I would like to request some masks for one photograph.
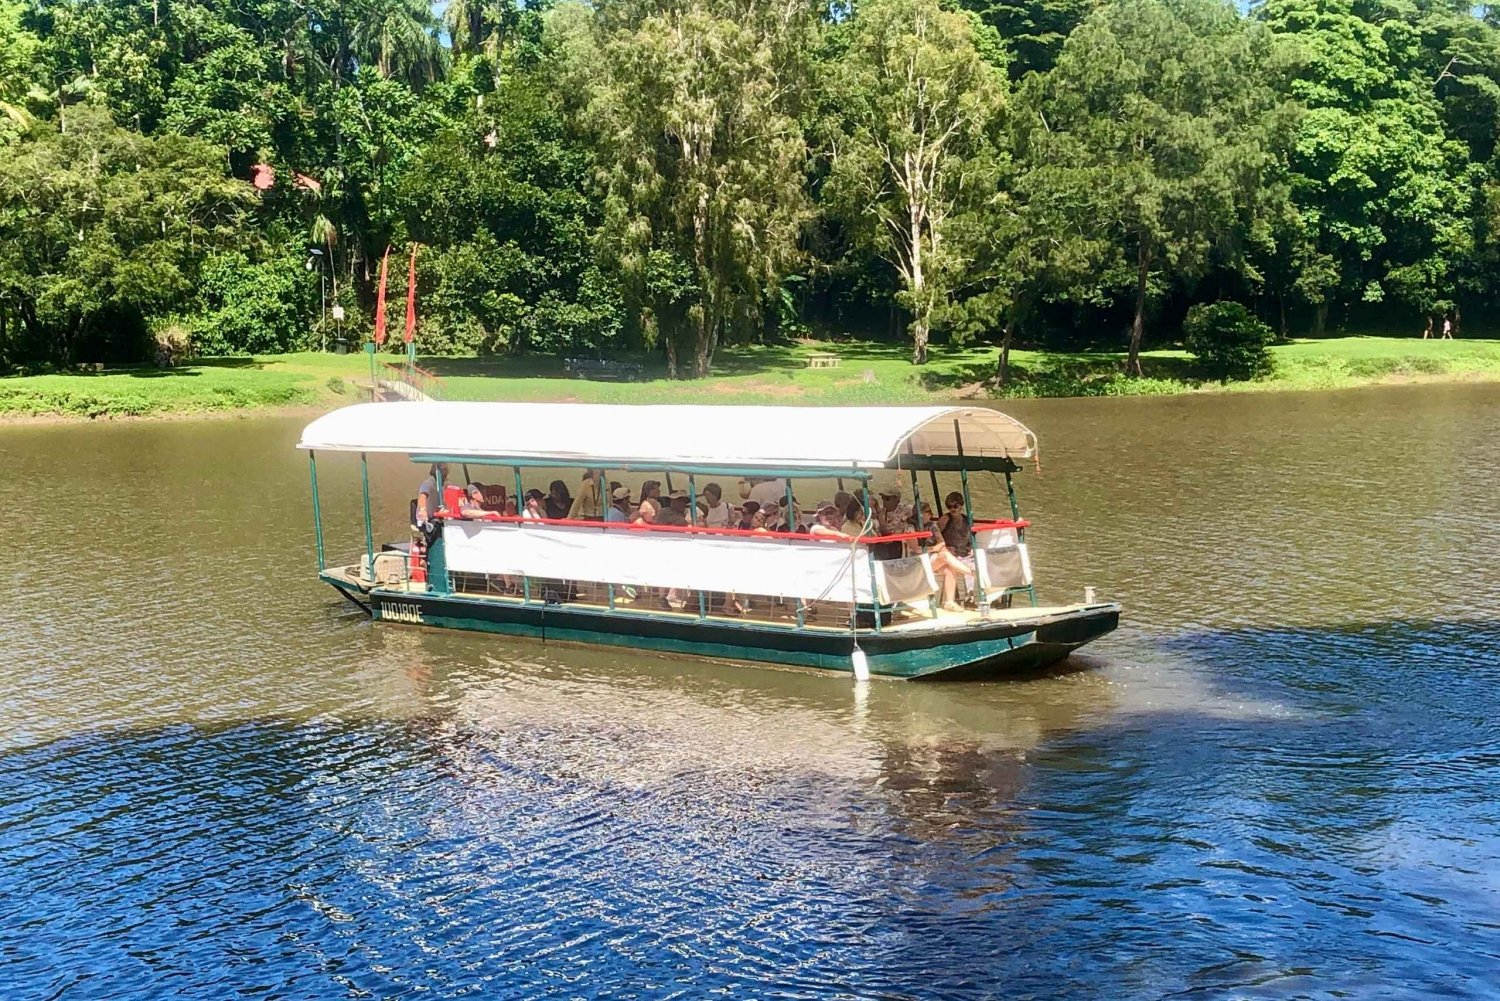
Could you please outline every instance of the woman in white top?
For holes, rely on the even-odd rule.
[[[705,485],[703,492],[703,500],[707,502],[707,508],[702,519],[702,524],[709,528],[730,528],[734,518],[734,509],[722,499],[722,490],[719,484],[711,482]]]

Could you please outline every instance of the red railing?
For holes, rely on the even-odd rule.
[[[528,518],[491,512],[475,517],[456,516],[443,507],[433,517],[442,520],[514,523],[615,530],[638,531],[767,539],[809,540],[843,544],[850,540],[805,533],[731,528],[719,528],[693,525],[683,526],[646,523],[598,521],[575,519]],[[860,536],[858,541],[864,544],[899,542],[928,537],[929,531],[873,536]],[[1023,519],[980,522],[975,525],[975,531],[1005,528],[1023,529],[1029,526],[1029,521]]]

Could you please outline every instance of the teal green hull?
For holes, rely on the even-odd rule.
[[[610,646],[687,657],[852,674],[855,636],[835,630],[806,630],[638,611],[614,611],[581,605],[507,602],[452,596],[375,591],[357,598],[340,581],[329,581],[367,608],[375,620],[534,638],[546,642]],[[1119,605],[1109,604],[1079,607],[1033,619],[977,620],[971,625],[934,631],[862,631],[857,640],[872,675],[894,678],[984,678],[1034,670],[1062,660],[1080,646],[1113,630],[1118,624]]]

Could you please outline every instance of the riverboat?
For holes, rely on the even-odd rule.
[[[1121,608],[1112,602],[1039,605],[1013,477],[1037,454],[1036,436],[1016,419],[985,407],[841,408],[393,402],[351,406],[322,416],[304,428],[299,447],[308,452],[319,576],[377,621],[490,632],[560,642],[622,647],[690,657],[906,679],[987,677],[1049,665],[1117,626]],[[758,529],[637,523],[505,514],[501,497],[491,511],[460,517],[458,487],[441,482],[446,467],[520,498],[524,476],[560,469],[593,470],[598,483],[650,473],[685,484],[691,511],[709,482],[771,486],[783,511],[811,510],[812,494],[832,495],[835,485],[874,512],[876,494],[910,486],[912,530],[880,535],[870,519],[857,539]],[[369,455],[402,454],[418,465],[414,479],[432,470],[443,505],[428,523],[411,525],[412,541],[376,547],[371,515]],[[359,453],[364,507],[364,552],[357,563],[333,565],[326,558],[318,479],[318,455],[329,452]],[[940,508],[939,476],[956,477],[968,526],[973,572],[966,577],[969,608],[941,607],[939,573],[930,554],[905,544],[930,537],[932,525],[923,523],[924,476],[932,507]],[[970,487],[973,472],[1003,477],[1010,517],[975,519]]]

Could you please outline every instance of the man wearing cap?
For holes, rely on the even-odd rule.
[[[826,501],[820,503],[817,507],[815,517],[809,528],[809,534],[817,538],[851,541],[852,537],[843,532],[840,527],[843,521],[843,516],[835,505]]]
[[[621,486],[614,489],[611,495],[612,503],[605,516],[605,522],[610,523],[627,523],[630,519],[631,509],[631,502],[630,491],[628,487]]]
[[[689,497],[686,491],[675,490],[670,493],[668,504],[662,507],[656,521],[659,525],[684,526],[689,525],[687,510]]]
[[[902,492],[900,486],[893,486],[880,491],[880,527],[883,534],[899,534],[905,530],[905,525],[911,514],[911,509],[902,503]]]

